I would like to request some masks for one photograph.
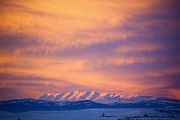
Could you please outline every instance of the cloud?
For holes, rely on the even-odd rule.
[[[179,46],[179,17],[177,1],[173,2],[169,0],[161,1],[162,0],[154,1],[138,0],[129,1],[119,0],[89,1],[85,0],[73,1],[60,1],[56,0],[48,1],[38,1],[32,0],[31,2],[7,0],[0,5],[0,13],[1,17],[0,22],[0,87],[6,91],[17,89],[17,96],[36,96],[48,91],[56,92],[60,89],[64,90],[68,90],[72,88],[85,89],[96,89],[102,91],[123,91],[129,94],[139,94],[143,91],[147,90],[144,94],[156,94],[161,95],[178,97],[177,86],[174,84],[179,77],[179,55],[180,51]],[[39,91],[36,95],[34,91]],[[27,88],[25,92],[22,91]]]
[[[37,76],[33,75],[25,75],[25,73],[13,73],[15,74],[11,73],[2,73],[1,71],[0,75],[1,81],[6,81],[10,80],[15,81],[23,81],[21,80],[26,81],[33,81],[36,80],[34,81],[39,80],[50,80],[50,79]]]
[[[6,1],[1,4],[1,9],[3,12],[1,13],[2,17],[0,26],[1,30],[1,36],[15,34],[26,34],[31,37],[32,36],[37,39],[40,39],[43,43],[47,43],[47,49],[49,49],[48,46],[49,43],[56,45],[62,49],[74,46],[77,47],[81,47],[106,41],[110,40],[120,39],[125,37],[129,34],[126,32],[113,31],[115,30],[111,29],[117,26],[121,26],[121,24],[129,15],[132,11],[137,11],[142,8],[152,5],[143,1],[138,4],[132,4],[131,2],[117,1],[110,2],[106,1],[102,2],[98,2],[92,1],[93,2],[84,1],[80,1],[76,2],[72,1],[71,2],[63,1],[60,2],[55,0],[50,3],[47,1],[42,3],[39,1],[25,2],[21,1],[17,2],[13,1]],[[126,14],[127,11],[129,14]],[[101,9],[98,8],[101,7]]]
[[[167,49],[167,46],[164,45],[164,47],[162,44],[158,44],[146,43],[141,43],[137,44],[139,43],[131,44],[131,43],[127,45],[123,45],[123,46],[118,48],[117,51],[118,52],[122,53],[123,52],[149,52],[161,50]]]

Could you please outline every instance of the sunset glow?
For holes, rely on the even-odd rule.
[[[0,99],[25,98],[36,98],[45,93],[56,93],[60,91],[75,90],[94,90],[114,93],[114,92],[127,95],[150,95],[168,97],[180,99],[180,21],[180,15],[179,8],[180,2],[176,0],[88,0],[31,0],[5,0],[0,2]]]

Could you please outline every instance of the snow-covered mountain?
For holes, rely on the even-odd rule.
[[[45,94],[38,98],[41,100],[54,101],[76,101],[89,100],[100,103],[136,103],[144,101],[148,101],[158,99],[158,98],[150,96],[123,96],[119,94],[113,94],[101,92],[93,91],[83,91],[73,90],[75,91],[64,92],[56,94],[50,94],[52,93]]]

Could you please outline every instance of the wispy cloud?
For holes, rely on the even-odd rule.
[[[1,1],[0,8],[0,14],[1,16],[0,23],[0,88],[4,93],[16,90],[17,92],[14,97],[32,96],[34,97],[46,92],[56,92],[60,90],[66,90],[70,88],[87,89],[95,89],[103,91],[110,91],[114,92],[123,91],[129,94],[138,94],[155,95],[169,96],[179,98],[179,89],[177,89],[179,85],[175,86],[175,83],[179,77],[180,57],[179,39],[180,37],[179,32],[180,28],[178,6],[179,0],[159,0],[155,1],[139,0],[126,1],[122,0],[113,0],[93,1],[81,0],[77,1],[55,0],[48,1],[33,0],[29,2],[21,0],[18,1],[12,0]],[[11,97],[9,96],[3,96],[3,92],[1,92],[2,96],[1,99]],[[29,88],[24,91],[25,87]]]

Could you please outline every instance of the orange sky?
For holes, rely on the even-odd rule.
[[[131,0],[127,1],[121,0],[48,0],[33,0],[29,1],[23,0],[7,0],[0,3],[0,95],[0,99],[20,98],[31,97],[35,98],[44,93],[64,91],[75,89],[82,90],[94,90],[120,93],[130,95],[134,94],[143,95],[150,95],[171,97],[180,99],[180,86],[178,82],[180,77],[180,66],[179,62],[180,58],[179,40],[180,36],[178,32],[180,29],[178,7],[178,0],[156,0],[152,1],[142,0]],[[14,94],[9,94],[14,91]]]

